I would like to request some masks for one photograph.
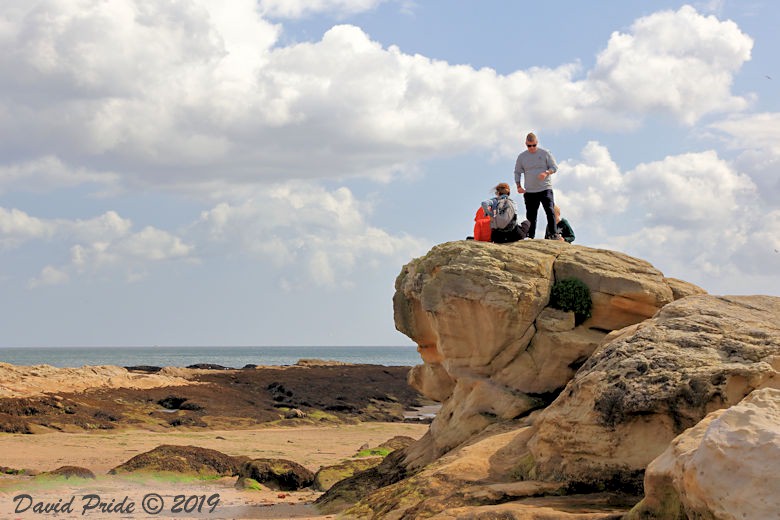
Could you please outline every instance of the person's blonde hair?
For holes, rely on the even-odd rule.
[[[500,183],[494,187],[496,195],[508,195],[511,193],[510,188],[508,183]]]
[[[526,137],[526,142],[529,143],[533,143],[537,142],[537,137],[533,132],[529,132]]]

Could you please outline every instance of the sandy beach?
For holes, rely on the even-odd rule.
[[[288,367],[257,367],[245,370],[159,369],[152,373],[111,366],[60,369],[44,365],[25,367],[0,363],[0,518],[197,518],[220,519],[247,518],[323,518],[311,504],[322,493],[308,487],[298,491],[281,491],[263,484],[259,490],[235,489],[236,476],[201,480],[193,473],[156,472],[108,474],[111,469],[162,445],[193,446],[217,451],[225,455],[253,459],[287,459],[313,472],[355,456],[363,448],[377,446],[398,435],[419,439],[429,428],[426,422],[403,422],[410,412],[430,407],[405,381],[408,368],[371,365],[345,365],[317,361]],[[95,474],[96,479],[69,479],[40,475],[65,466],[83,467]]]
[[[0,479],[0,514],[4,518],[43,518],[52,516],[34,512],[32,506],[25,512],[15,514],[14,509],[25,505],[23,499],[13,499],[26,494],[35,502],[63,504],[73,497],[73,514],[58,514],[56,518],[206,518],[212,519],[243,518],[332,518],[332,515],[319,515],[310,504],[321,494],[309,489],[292,492],[282,492],[265,488],[258,491],[235,490],[236,477],[205,481],[106,475],[108,470],[137,455],[163,444],[188,445],[214,449],[230,455],[244,455],[254,458],[268,457],[288,459],[299,463],[313,471],[352,457],[365,445],[375,446],[394,436],[403,435],[418,438],[427,431],[427,425],[408,423],[374,423],[332,426],[271,428],[240,430],[172,432],[163,433],[137,430],[91,433],[0,434],[1,466],[44,472],[66,465],[80,466],[93,470],[96,480],[50,480],[19,475],[3,475]],[[125,497],[136,506],[132,512],[89,510],[82,516],[83,507],[93,504],[84,495],[100,495],[102,502],[118,504]],[[158,494],[165,505],[159,514],[147,514],[141,506],[144,497],[154,493]],[[187,501],[192,512],[173,513],[171,509],[176,501]],[[218,502],[212,511],[207,501],[218,494]]]

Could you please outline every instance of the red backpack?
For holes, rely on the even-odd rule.
[[[491,239],[491,233],[490,218],[484,211],[481,206],[477,211],[475,216],[474,235],[474,240],[479,241],[485,241],[489,242]]]

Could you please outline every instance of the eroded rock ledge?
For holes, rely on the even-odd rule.
[[[544,241],[529,240],[506,246],[466,241],[452,242],[435,247],[425,256],[407,264],[397,279],[394,303],[396,327],[418,344],[423,363],[411,370],[409,383],[423,394],[443,404],[425,444],[416,447],[415,464],[423,465],[440,456],[495,422],[523,417],[533,410],[545,407],[553,400],[610,332],[648,319],[676,298],[705,291],[693,285],[667,279],[649,263],[617,252]],[[571,277],[579,278],[589,286],[593,302],[592,318],[575,328],[574,315],[548,308],[549,296],[554,281]]]
[[[734,406],[756,389],[780,387],[780,298],[765,296],[714,297],[695,285],[667,277],[645,261],[616,252],[535,240],[506,245],[462,241],[443,244],[405,266],[397,279],[394,303],[396,328],[417,342],[423,363],[409,373],[410,385],[443,405],[426,436],[396,456],[397,469],[386,468],[385,475],[398,475],[395,481],[363,489],[363,499],[347,512],[356,517],[407,518],[475,518],[479,517],[532,518],[534,507],[545,507],[545,518],[621,518],[641,497],[645,468],[671,445],[673,440],[713,411]],[[592,317],[577,327],[571,314],[548,308],[550,291],[555,280],[576,276],[589,286],[594,304]],[[664,518],[668,511],[656,493],[643,503],[639,518]],[[674,518],[685,518],[684,490],[677,486],[674,493],[659,492],[674,497]],[[774,425],[775,431],[763,434],[780,438],[780,425]],[[571,511],[588,511],[585,517]],[[776,442],[763,449],[776,449]]]

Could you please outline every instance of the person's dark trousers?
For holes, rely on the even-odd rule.
[[[544,191],[532,193],[527,192],[523,194],[526,208],[526,218],[530,223],[528,238],[535,238],[536,225],[539,205],[541,204],[547,219],[547,225],[545,238],[555,236],[556,233],[554,211],[554,198],[552,188]]]

